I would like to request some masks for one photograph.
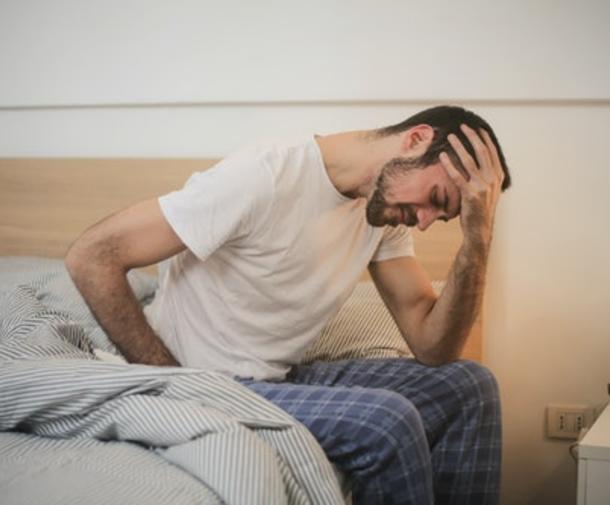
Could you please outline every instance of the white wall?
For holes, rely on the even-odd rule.
[[[220,156],[255,138],[387,125],[436,102],[460,102],[478,111],[495,126],[513,170],[514,186],[500,202],[484,318],[486,331],[485,361],[498,376],[503,394],[505,430],[504,505],[573,505],[575,492],[575,465],[569,458],[566,442],[549,441],[543,437],[544,405],[553,402],[598,403],[605,400],[605,385],[610,379],[610,267],[610,237],[606,234],[610,180],[610,62],[610,32],[604,29],[610,13],[610,3],[602,1],[424,2],[399,1],[253,2],[138,1],[0,0],[0,156],[174,156],[193,157]]]
[[[0,82],[0,105],[35,105],[155,103],[189,103],[316,100],[568,98],[609,98],[607,68],[600,64],[597,48],[608,47],[607,21],[610,17],[610,5],[603,0],[546,0],[506,2],[428,0],[424,2],[389,0],[311,0],[304,2],[277,0],[97,0],[1,0],[0,5],[0,66],[4,74]]]
[[[498,211],[498,226],[486,305],[486,362],[495,371],[502,387],[505,425],[505,505],[575,504],[575,466],[567,452],[568,442],[546,440],[543,435],[544,406],[549,403],[583,403],[594,405],[607,401],[606,384],[610,382],[610,269],[610,236],[608,232],[610,173],[610,153],[607,148],[610,131],[610,107],[584,106],[537,108],[519,107],[490,111],[489,115],[501,128],[501,135],[515,174],[514,188],[507,194]]]

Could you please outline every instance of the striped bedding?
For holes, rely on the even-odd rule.
[[[2,504],[113,504],[117,503],[144,504],[326,504],[345,503],[335,473],[320,447],[306,429],[282,411],[229,378],[197,369],[155,367],[104,362],[96,359],[95,349],[112,352],[113,348],[84,305],[59,261],[27,258],[0,258],[0,495]],[[154,292],[154,281],[135,274],[129,281],[141,301]]]
[[[309,363],[319,360],[330,361],[348,359],[362,359],[411,357],[412,353],[397,326],[373,282],[369,280],[359,282],[347,300],[334,317],[326,326],[317,340],[307,351],[302,362]],[[445,281],[433,281],[432,286],[438,296],[445,285]]]

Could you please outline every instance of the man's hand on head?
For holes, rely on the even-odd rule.
[[[476,156],[476,160],[471,156],[456,135],[450,134],[447,139],[453,148],[466,172],[466,176],[456,168],[448,154],[444,152],[440,154],[440,160],[448,174],[460,190],[461,198],[461,207],[460,220],[465,239],[488,247],[491,240],[494,216],[504,177],[504,173],[497,150],[488,133],[482,129],[477,133],[466,125],[461,125],[461,129],[472,145]]]

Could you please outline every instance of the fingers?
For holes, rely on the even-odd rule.
[[[498,153],[496,147],[489,134],[485,129],[480,129],[480,133],[488,149],[493,160],[494,164],[500,164]]]
[[[491,162],[490,152],[479,136],[476,131],[466,125],[462,124],[461,129],[471,144],[475,152],[477,159],[479,169],[484,173],[490,168]]]
[[[444,152],[440,152],[439,159],[441,163],[447,172],[449,176],[460,190],[462,193],[467,185],[467,180],[463,173],[458,170],[454,165],[449,156]]]
[[[478,164],[468,151],[466,149],[458,137],[458,136],[452,133],[447,136],[447,139],[461,162],[467,175],[466,179],[473,182],[482,182],[481,166],[487,162],[483,155],[478,153],[475,147],[475,142],[472,136],[473,135],[477,136],[472,131],[468,131],[467,138],[473,147],[473,148],[478,159]],[[465,130],[462,131],[466,134]]]
[[[481,134],[490,152],[493,166],[495,170],[496,175],[500,178],[500,184],[504,181],[505,176],[496,146],[489,134],[485,129],[481,129]]]
[[[462,143],[459,139],[455,134],[450,134],[447,138],[449,142],[458,156],[464,168],[469,176],[469,180],[477,176],[478,169],[475,161],[465,148]]]
[[[475,180],[482,179],[487,183],[491,183],[499,178],[502,180],[504,176],[496,147],[489,135],[484,129],[480,129],[479,135],[471,128],[463,123],[460,128],[470,143],[475,153],[476,158],[476,162],[466,149],[456,134],[451,134],[447,137],[449,142],[458,156],[469,176]]]
[[[456,134],[449,134],[447,139],[461,162],[466,174],[458,170],[446,153],[442,153],[439,159],[450,176],[460,189],[465,189],[468,181],[477,185],[482,184],[486,186],[492,183],[494,187],[499,180],[500,187],[505,176],[499,156],[497,148],[490,135],[485,129],[481,128],[478,132],[463,123],[460,128],[470,143],[474,151],[477,160],[468,152]]]

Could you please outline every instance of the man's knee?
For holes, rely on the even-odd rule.
[[[471,399],[475,398],[482,401],[491,400],[497,400],[499,397],[499,390],[497,380],[491,371],[484,366],[476,362],[468,360],[460,360],[441,367],[446,375],[446,380],[461,397]]]
[[[385,443],[395,445],[402,440],[414,442],[425,434],[421,417],[416,407],[403,396],[395,392],[381,389],[371,390],[370,404],[366,408],[366,414],[362,420],[362,429],[368,432],[371,439],[375,439],[375,443]]]
[[[406,447],[423,448],[427,446],[424,427],[420,414],[412,402],[397,393],[386,390],[379,389],[370,391],[370,401],[365,408],[367,413],[354,422],[358,425],[353,427],[355,435],[359,438],[359,442],[365,445],[367,449],[371,451],[368,456],[374,458],[376,464],[385,464],[397,456],[396,452]]]

